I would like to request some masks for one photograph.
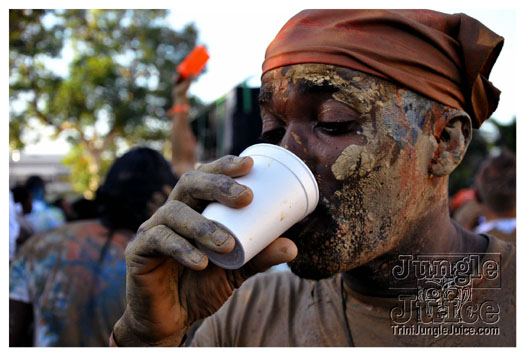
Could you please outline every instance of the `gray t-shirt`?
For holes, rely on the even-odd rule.
[[[369,297],[355,292],[342,284],[340,274],[326,280],[312,281],[302,279],[289,272],[264,273],[247,280],[216,313],[205,320],[195,334],[190,346],[271,346],[275,347],[298,346],[351,346],[351,342],[356,346],[516,346],[515,319],[515,249],[512,245],[487,235],[489,241],[488,250],[479,262],[480,275],[451,279],[430,269],[420,273],[421,278],[435,280],[435,288],[429,287],[415,289],[414,295],[398,298],[385,298]],[[461,270],[465,266],[457,263],[448,266],[455,269],[455,275],[462,277]],[[425,256],[416,256],[412,261],[412,267],[424,264],[413,264],[414,260],[424,260]],[[467,254],[463,262],[468,263],[473,257]],[[396,278],[401,278],[403,271],[399,270]]]

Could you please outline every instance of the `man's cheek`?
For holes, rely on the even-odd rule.
[[[349,145],[342,152],[331,167],[331,170],[335,178],[340,181],[344,181],[350,177],[356,175],[362,177],[371,171],[375,165],[375,155],[370,151],[369,146]]]
[[[331,166],[332,173],[336,180],[341,181],[345,181],[349,179],[355,179],[367,176],[372,172],[378,163],[383,157],[385,152],[381,152],[381,138],[376,129],[371,121],[368,121],[362,125],[362,132],[360,135],[362,144],[350,144],[341,152],[335,161]]]

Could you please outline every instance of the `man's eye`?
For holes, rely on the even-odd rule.
[[[278,128],[264,132],[262,134],[260,137],[260,141],[265,142],[263,143],[279,144],[283,137],[285,133],[285,129],[281,127],[282,128]]]
[[[327,134],[336,136],[345,134],[350,133],[360,132],[362,131],[359,124],[355,121],[350,121],[346,122],[319,122],[316,124],[316,128]]]

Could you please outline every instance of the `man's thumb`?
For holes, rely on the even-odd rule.
[[[242,268],[247,270],[242,274],[247,277],[247,278],[252,275],[266,270],[275,265],[291,261],[296,257],[298,252],[297,247],[294,242],[287,238],[279,237],[257,255]]]

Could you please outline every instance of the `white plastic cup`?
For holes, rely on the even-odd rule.
[[[273,241],[292,226],[314,211],[318,203],[319,197],[318,185],[313,174],[304,162],[291,152],[279,146],[268,144],[256,144],[245,149],[239,156],[250,156],[254,161],[254,165],[251,171],[246,175],[235,179],[238,183],[248,186],[253,192],[253,200],[248,206],[239,209],[231,208],[216,202],[209,204],[202,213],[205,217],[218,223],[231,232],[235,239],[235,248],[229,254],[221,254],[210,250],[197,243],[199,249],[205,252],[210,260],[215,264],[226,269],[238,269],[261,251]]]

